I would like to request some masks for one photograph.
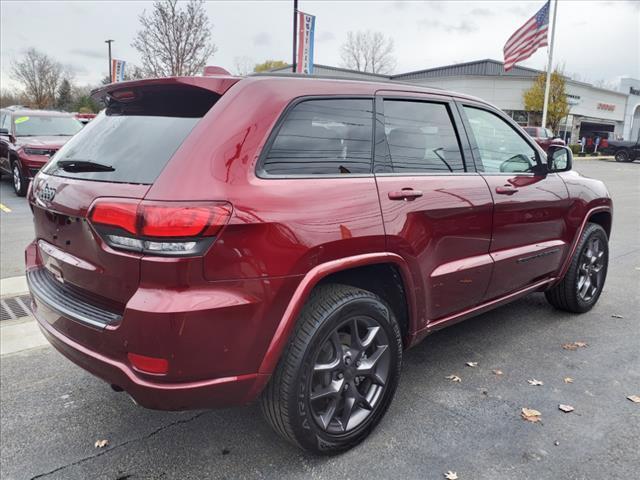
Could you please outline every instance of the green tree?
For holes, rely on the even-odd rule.
[[[550,87],[546,127],[550,128],[556,134],[561,122],[569,113],[569,105],[567,101],[564,76],[556,70],[551,75],[551,83]],[[546,73],[542,73],[536,78],[532,87],[525,91],[523,94],[525,110],[532,112],[542,112],[543,108],[546,79]]]
[[[277,60],[266,60],[264,63],[256,64],[254,68],[254,72],[266,72],[276,68],[280,68],[285,67],[288,65],[285,61]]]
[[[73,105],[73,111],[76,111],[80,113],[98,113],[100,110],[100,105],[88,95],[80,95],[77,99]]]
[[[61,110],[68,111],[71,109],[73,101],[72,98],[72,89],[71,84],[69,80],[65,78],[62,81],[58,89],[57,101],[56,102],[56,107]]]

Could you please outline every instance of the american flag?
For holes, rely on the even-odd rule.
[[[550,1],[547,1],[543,7],[510,37],[503,48],[504,54],[504,67],[505,71],[510,70],[516,63],[531,57],[538,48],[548,45],[547,39],[549,26],[549,21]]]

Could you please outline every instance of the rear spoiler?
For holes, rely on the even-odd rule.
[[[240,77],[216,75],[216,76],[197,77],[193,76],[189,77],[175,77],[155,78],[112,83],[91,91],[91,96],[94,100],[99,101],[103,100],[108,95],[112,96],[115,91],[125,90],[143,86],[158,85],[188,85],[212,91],[222,96],[227,90],[241,79]]]

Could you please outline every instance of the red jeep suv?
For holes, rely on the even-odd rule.
[[[30,181],[38,171],[61,146],[82,128],[82,124],[69,113],[53,111],[33,110],[20,107],[10,107],[0,110],[0,172],[8,174],[12,176],[14,190],[18,196],[25,196]]]
[[[589,311],[601,294],[607,270],[612,203],[604,184],[571,171],[572,155],[567,147],[550,147],[548,156],[504,113],[479,99],[413,85],[275,75],[240,78],[223,75],[142,80],[109,85],[96,92],[107,108],[65,145],[34,179],[28,198],[34,215],[36,239],[26,248],[26,269],[36,317],[49,342],[69,359],[128,394],[139,404],[154,409],[194,409],[244,404],[259,399],[268,422],[286,439],[310,451],[328,453],[346,450],[365,438],[385,414],[398,384],[403,352],[434,331],[534,292],[544,291],[552,305],[571,312]]]

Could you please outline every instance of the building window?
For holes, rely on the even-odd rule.
[[[522,110],[505,110],[505,113],[511,117],[517,123],[521,126],[529,126],[529,112]]]

